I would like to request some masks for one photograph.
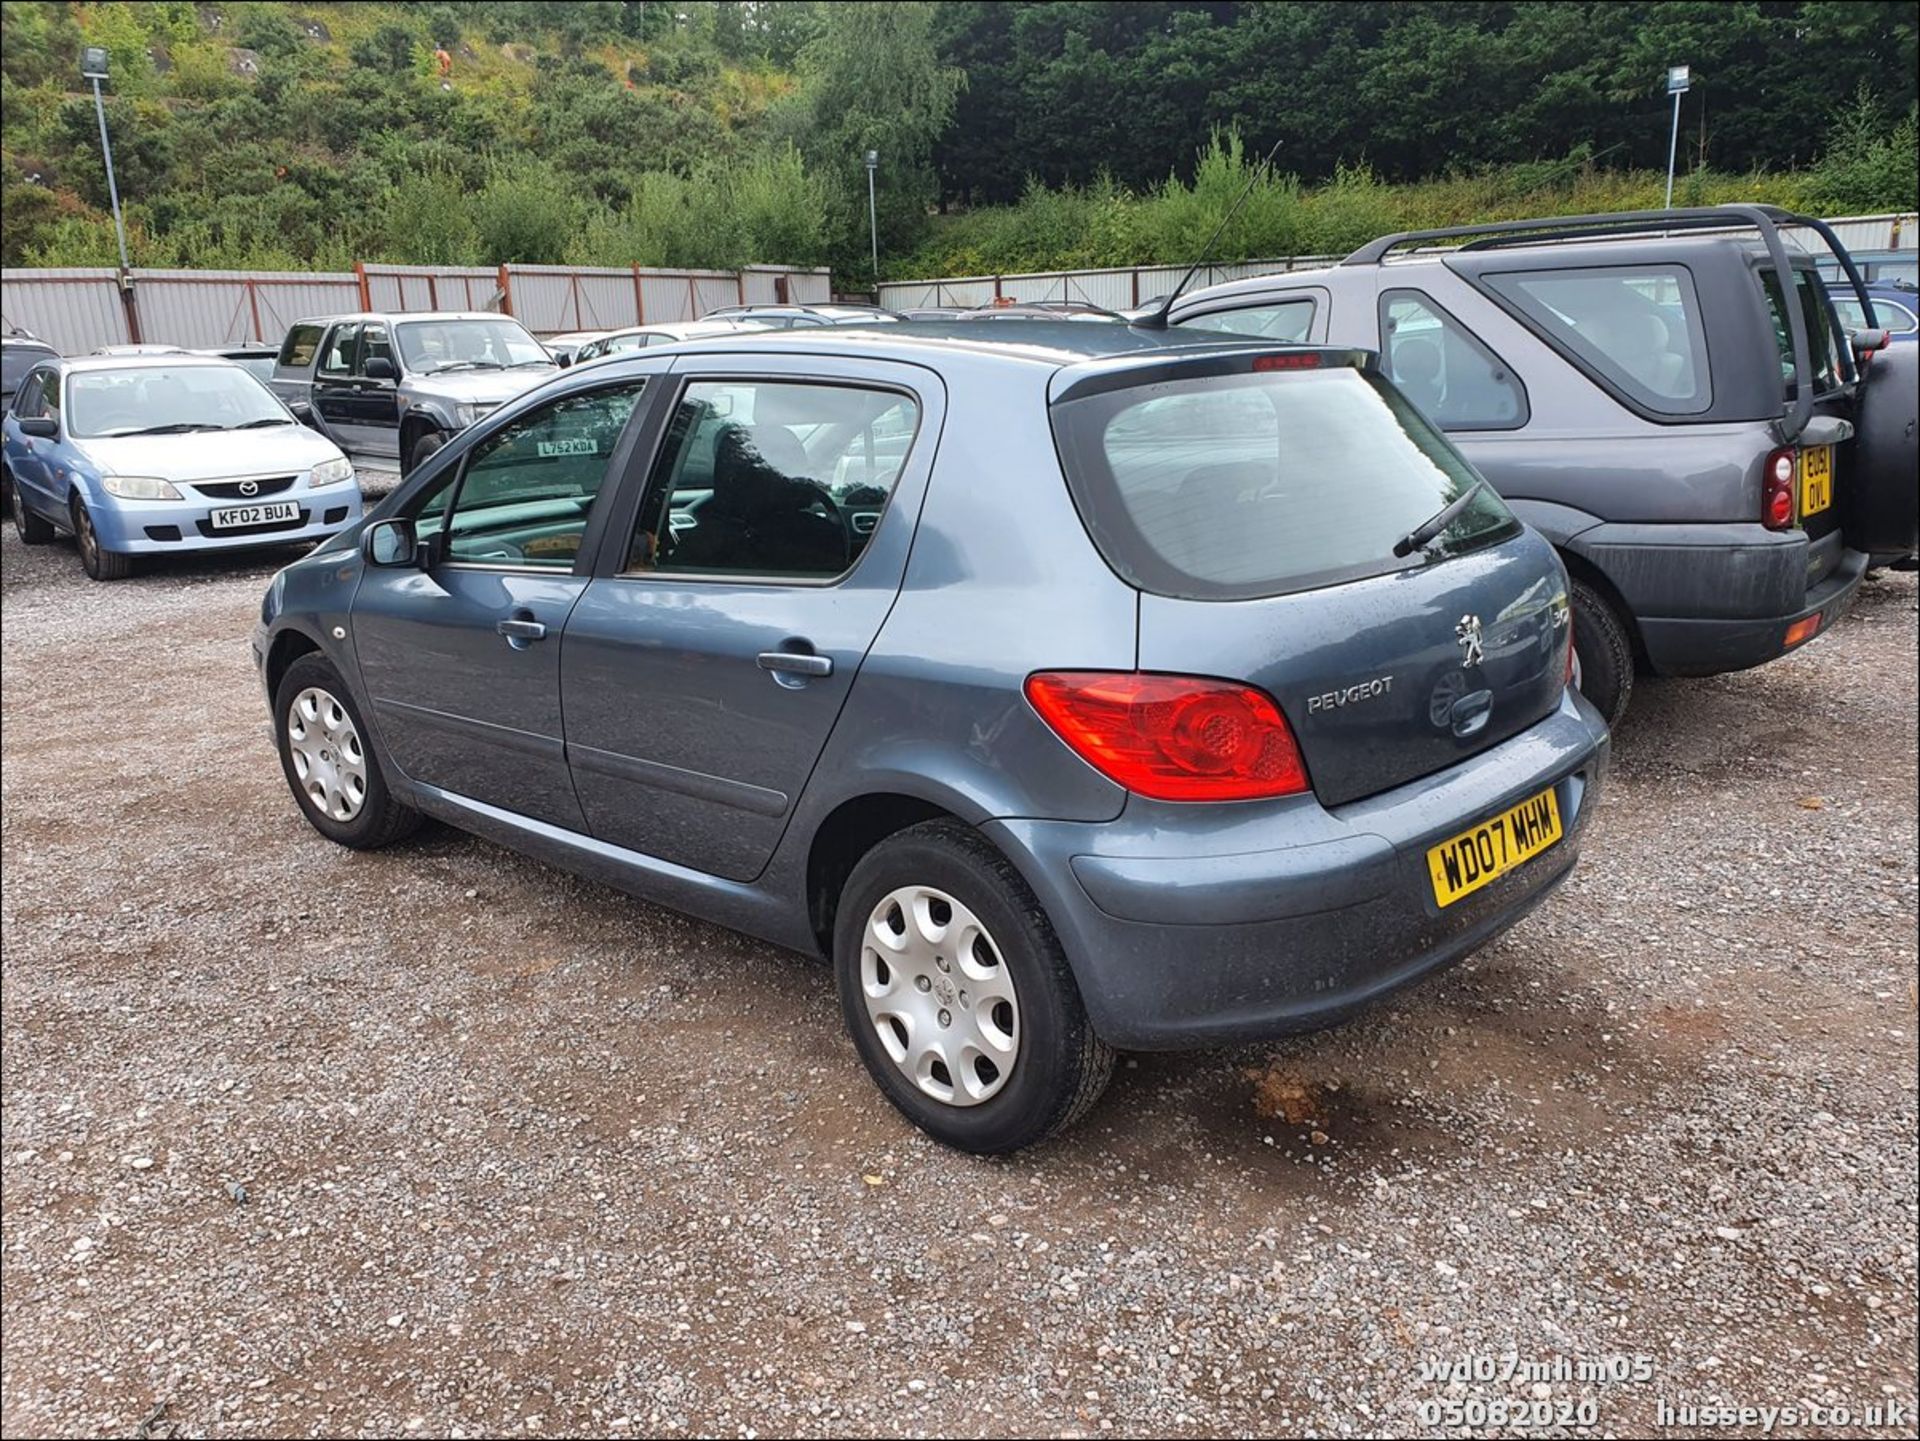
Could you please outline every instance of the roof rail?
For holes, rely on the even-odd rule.
[[[1341,264],[1378,264],[1392,251],[1412,243],[1477,237],[1524,236],[1526,240],[1493,243],[1524,243],[1536,239],[1570,238],[1569,234],[1616,234],[1732,227],[1765,228],[1782,224],[1806,224],[1825,230],[1823,223],[1771,205],[1727,205],[1666,210],[1646,210],[1504,221],[1389,234],[1355,250]]]
[[[1847,250],[1824,221],[1772,205],[1730,205],[1504,221],[1386,235],[1352,252],[1341,265],[1378,264],[1394,250],[1410,243],[1460,239],[1464,250],[1477,250],[1549,240],[1750,227],[1759,232],[1784,297],[1794,294],[1790,264],[1779,234],[1782,225],[1807,227],[1819,234],[1838,261],[1862,305],[1869,327],[1876,324],[1871,298]],[[1784,307],[1794,356],[1795,391],[1792,409],[1775,427],[1783,443],[1793,443],[1812,415],[1811,353],[1801,306],[1787,303]]]

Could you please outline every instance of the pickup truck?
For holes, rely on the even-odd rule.
[[[512,317],[486,311],[346,315],[303,319],[291,325],[276,359],[270,383],[283,402],[310,406],[317,426],[345,451],[373,460],[397,461],[402,474],[408,473],[474,420],[558,372],[551,354]]]

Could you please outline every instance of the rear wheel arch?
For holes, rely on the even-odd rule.
[[[923,822],[944,819],[966,824],[952,811],[924,798],[895,792],[878,792],[847,799],[829,812],[814,830],[808,849],[806,869],[806,896],[809,925],[821,955],[831,958],[839,898],[855,867],[864,856],[886,839]]]
[[[1572,580],[1585,584],[1599,594],[1612,610],[1630,639],[1636,664],[1646,665],[1646,655],[1636,616],[1606,573],[1585,556],[1567,547],[1557,545],[1556,549]]]

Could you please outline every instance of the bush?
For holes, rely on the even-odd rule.
[[[536,162],[499,165],[474,202],[473,224],[481,258],[486,264],[515,263],[560,263],[565,257],[569,239],[584,221],[583,206],[576,192],[550,170]]]

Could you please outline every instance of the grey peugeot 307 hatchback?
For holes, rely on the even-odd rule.
[[[254,641],[285,775],[305,816],[327,839],[356,848],[391,843],[429,815],[646,897],[833,960],[847,1028],[882,1092],[933,1137],[973,1152],[1006,1152],[1059,1131],[1093,1103],[1120,1049],[1201,1047],[1319,1026],[1474,949],[1521,917],[1567,875],[1599,792],[1609,739],[1596,711],[1568,687],[1571,618],[1562,564],[1361,353],[1120,325],[1034,321],[1013,332],[955,323],[743,335],[644,352],[570,372],[509,403],[437,453],[357,527],[274,577]]]

